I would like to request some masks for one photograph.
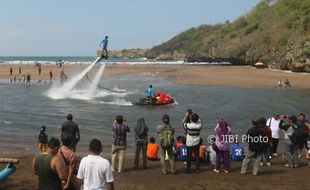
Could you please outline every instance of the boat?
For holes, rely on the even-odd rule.
[[[162,105],[173,104],[175,102],[173,98],[169,95],[166,94],[162,92],[158,92],[156,93],[155,94],[155,99],[151,101],[149,98],[141,98],[136,101],[136,105],[151,105],[158,106]]]

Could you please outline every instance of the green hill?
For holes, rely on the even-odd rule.
[[[246,15],[242,16],[233,22],[227,22],[214,25],[202,25],[198,27],[192,28],[174,37],[168,41],[151,49],[146,55],[151,58],[168,59],[183,59],[189,61],[197,61],[206,60],[210,58],[237,58],[243,60],[245,64],[253,64],[258,61],[264,62],[278,68],[285,69],[293,69],[295,62],[309,62],[310,52],[310,0],[262,0],[251,12]]]

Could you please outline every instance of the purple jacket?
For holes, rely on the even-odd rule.
[[[219,126],[219,125],[218,123],[215,129],[216,139],[215,143],[216,145],[219,149],[219,150],[228,151],[229,151],[229,141],[228,137],[231,133],[231,131],[230,127],[227,126],[227,130],[223,132]]]

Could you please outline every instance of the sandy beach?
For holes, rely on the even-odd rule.
[[[251,174],[240,175],[241,162],[231,162],[231,173],[227,174],[223,172],[216,174],[211,169],[212,167],[208,164],[201,165],[201,174],[189,174],[185,173],[186,166],[178,161],[176,166],[178,174],[174,175],[170,174],[164,176],[161,172],[160,161],[148,161],[148,169],[144,170],[142,169],[136,170],[132,169],[133,159],[128,156],[125,160],[125,164],[126,172],[122,173],[114,173],[115,185],[115,189],[120,190],[142,190],[146,189],[151,190],[186,190],[191,189],[195,190],[218,189],[250,190],[255,189],[289,189],[307,190],[310,184],[308,179],[309,173],[309,169],[306,165],[306,160],[303,158],[301,167],[297,169],[290,169],[285,167],[280,157],[274,158],[272,161],[272,166],[270,167],[265,166],[261,168],[259,176],[254,176]],[[0,190],[32,190],[37,188],[37,176],[31,173],[31,161],[33,157],[29,154],[24,156],[16,156],[20,159],[20,163],[17,167],[17,172],[13,174],[4,183],[0,185]]]
[[[165,77],[178,84],[191,85],[231,86],[232,87],[261,88],[277,88],[278,81],[288,79],[290,82],[293,88],[306,89],[310,89],[310,74],[306,73],[294,73],[283,71],[279,71],[268,69],[258,69],[247,66],[216,66],[194,65],[107,65],[104,74],[104,78],[123,75],[139,73],[149,72],[157,76]],[[21,78],[23,74],[27,74],[29,71],[32,80],[49,80],[49,71],[52,70],[53,74],[53,79],[59,79],[59,74],[62,68],[59,68],[55,65],[42,65],[42,72],[40,76],[38,74],[38,68],[33,65],[0,65],[0,79],[10,79],[16,77],[17,81]],[[82,70],[88,65],[64,65],[63,67],[66,74],[69,76]],[[99,66],[95,66],[91,71],[89,75],[94,74],[96,70],[98,70]],[[13,74],[11,77],[9,71],[11,66],[13,69]],[[22,70],[22,74],[18,74],[18,69],[20,66]]]

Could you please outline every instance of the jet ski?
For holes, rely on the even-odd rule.
[[[158,92],[155,94],[155,98],[151,99],[147,98],[141,98],[136,101],[136,105],[153,105],[157,106],[161,105],[172,104],[174,103],[174,99],[170,96],[162,92]]]

